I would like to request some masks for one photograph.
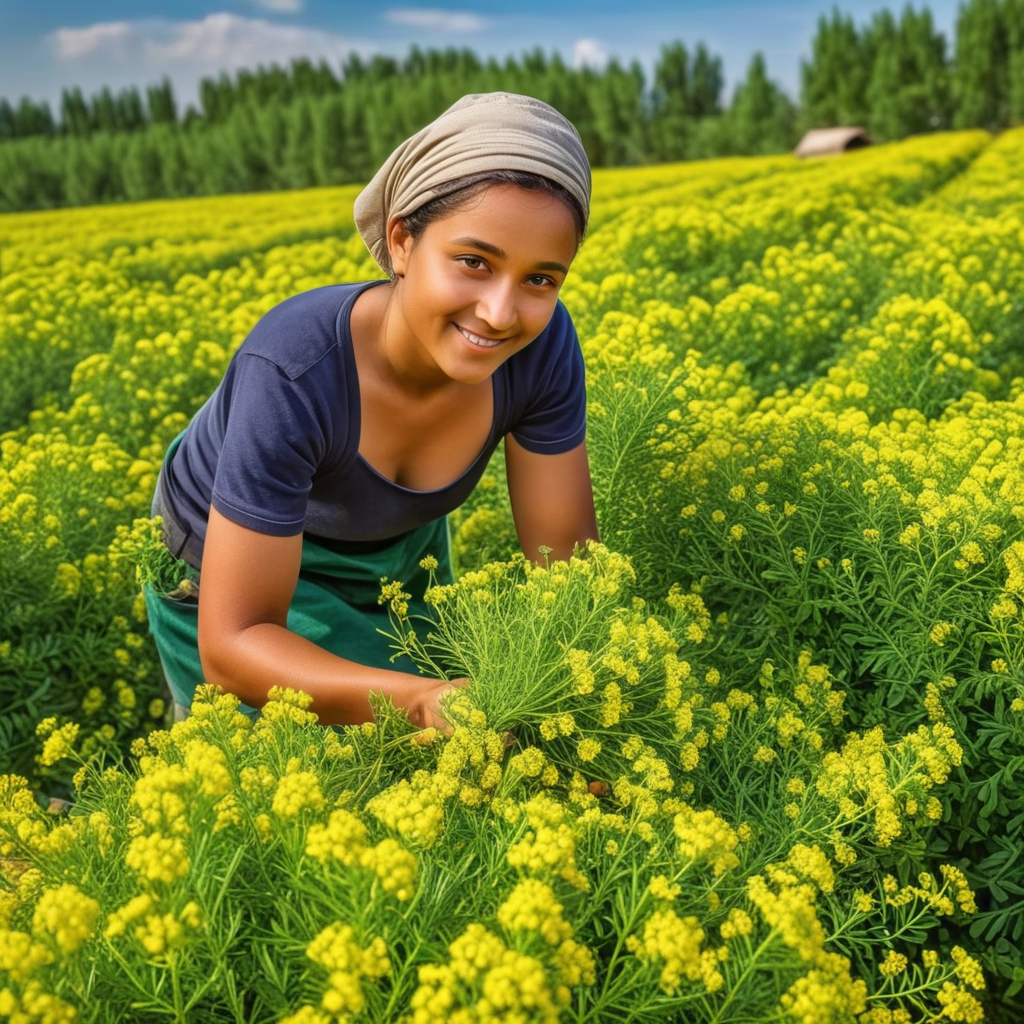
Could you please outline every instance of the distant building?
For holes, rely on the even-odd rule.
[[[839,154],[854,149],[862,148],[871,144],[872,139],[865,129],[858,127],[832,127],[833,128],[810,129],[802,138],[794,151],[796,157],[818,156]]]

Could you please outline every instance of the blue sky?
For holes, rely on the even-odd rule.
[[[195,100],[198,80],[204,75],[276,61],[285,65],[293,56],[325,57],[336,67],[348,52],[404,54],[414,42],[422,47],[468,47],[483,55],[506,56],[537,47],[561,53],[568,63],[600,65],[612,56],[625,63],[637,58],[649,72],[663,43],[680,38],[691,48],[702,40],[723,60],[728,92],[741,79],[754,50],[762,50],[771,76],[795,98],[798,92],[800,58],[808,55],[817,19],[832,8],[830,0],[792,0],[767,4],[736,0],[717,3],[674,0],[519,0],[515,3],[460,2],[429,4],[406,0],[371,0],[358,3],[323,0],[69,0],[0,0],[0,96],[15,102],[23,95],[49,100],[57,113],[61,87],[78,83],[88,95],[106,84],[115,89],[131,84],[145,85],[169,74],[181,107]],[[937,26],[951,42],[959,0],[934,0],[929,4]],[[878,0],[845,0],[839,7],[861,25],[887,4]],[[887,6],[900,11],[904,0]]]

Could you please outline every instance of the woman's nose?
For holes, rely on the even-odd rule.
[[[487,324],[492,331],[498,334],[506,332],[517,324],[517,315],[514,284],[496,281],[483,290],[477,301],[476,314],[482,322]]]

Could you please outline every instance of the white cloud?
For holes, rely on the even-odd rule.
[[[55,58],[62,84],[72,82],[81,85],[86,95],[105,84],[115,89],[128,85],[155,82],[166,74],[172,81],[180,106],[196,101],[198,81],[201,77],[274,63],[286,65],[294,58],[326,59],[337,70],[341,60],[354,51],[367,55],[377,50],[369,43],[326,31],[220,12],[192,21],[173,21],[162,19],[101,23],[82,28],[61,28],[46,38],[51,57]],[[265,6],[273,2],[279,9],[296,0],[263,0]]]
[[[593,38],[584,38],[576,41],[573,45],[573,67],[577,69],[588,67],[600,70],[606,65],[609,59],[609,54],[603,43]]]
[[[468,33],[482,31],[486,26],[487,22],[479,16],[470,12],[445,10],[433,8],[393,8],[385,11],[385,19],[392,23],[409,26],[429,31],[442,32]]]
[[[98,51],[112,52],[123,58],[128,53],[133,33],[131,25],[127,22],[97,23],[84,29],[57,29],[51,37],[57,55],[60,59],[69,60],[85,57]]]
[[[250,0],[253,6],[275,13],[294,14],[301,13],[304,7],[304,0]]]

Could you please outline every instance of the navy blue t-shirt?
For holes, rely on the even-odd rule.
[[[583,358],[571,317],[559,302],[549,324],[535,340],[501,364],[492,377],[494,418],[485,446],[465,473],[446,487],[428,491],[410,490],[383,477],[359,455],[360,396],[350,328],[350,311],[359,292],[379,282],[357,284],[324,286],[289,298],[263,316],[234,355],[220,384],[195,416],[163,474],[164,495],[178,524],[204,540],[210,504],[229,520],[262,533],[287,537],[304,531],[338,541],[368,542],[392,539],[451,512],[469,496],[501,438],[509,433],[529,452],[555,454],[569,451],[584,441],[586,400]]]

